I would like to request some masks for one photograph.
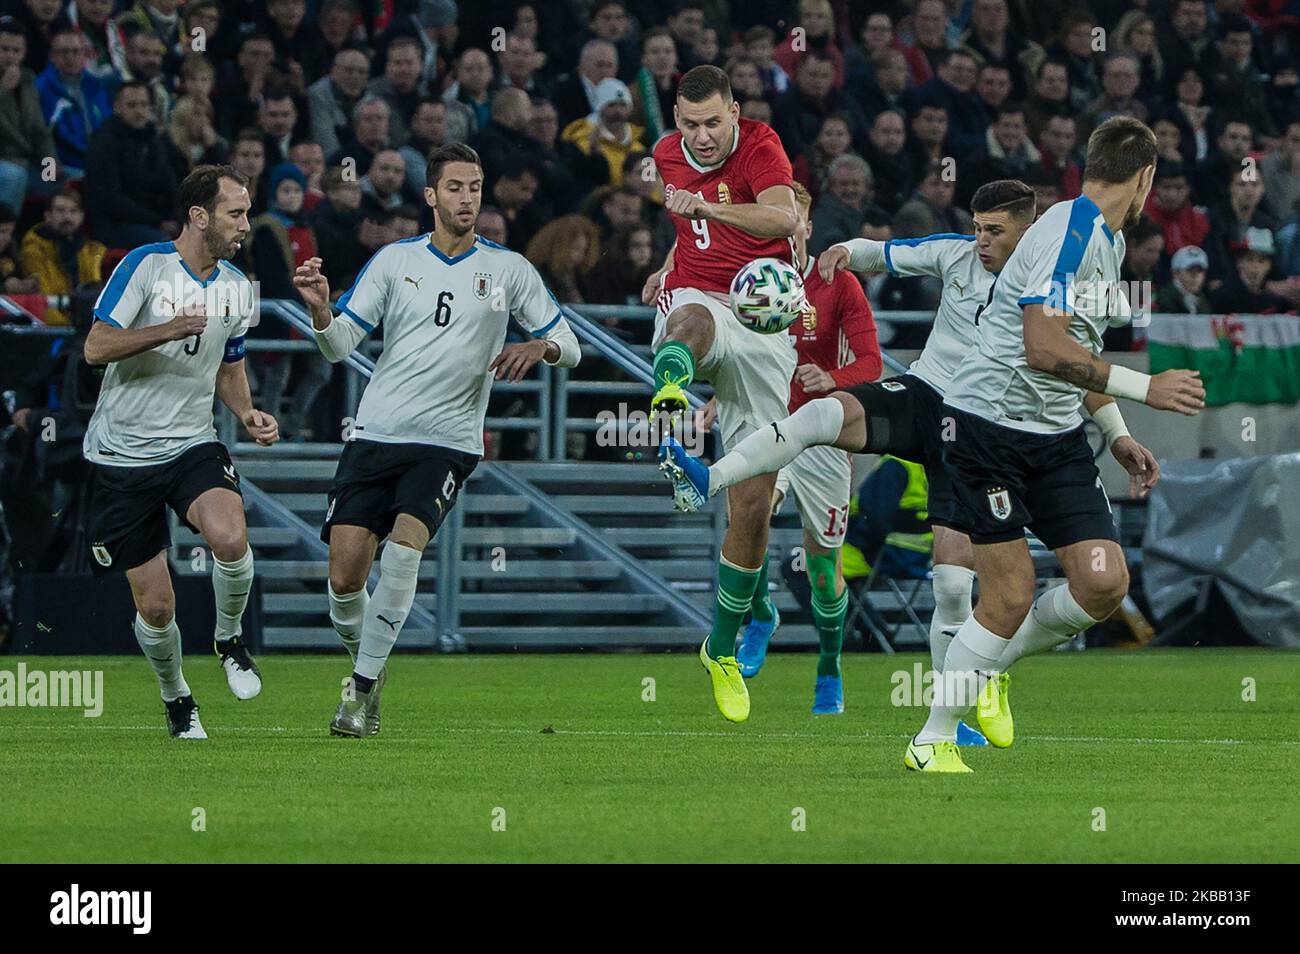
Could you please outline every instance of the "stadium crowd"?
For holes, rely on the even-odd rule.
[[[391,0],[0,0],[0,293],[73,296],[94,289],[129,248],[178,235],[177,185],[196,164],[228,161],[251,180],[253,230],[236,263],[272,298],[297,298],[290,278],[297,265],[318,254],[337,297],[381,245],[432,228],[422,191],[426,154],[437,144],[466,140],[481,154],[486,178],[479,233],[527,255],[562,302],[638,304],[645,279],[662,261],[673,235],[648,155],[658,138],[673,129],[674,82],[689,67],[710,62],[727,70],[743,116],[772,124],[813,199],[811,253],[856,235],[878,239],[970,231],[969,198],[989,178],[1019,177],[1038,190],[1042,207],[1078,195],[1088,132],[1111,115],[1133,115],[1153,126],[1161,157],[1145,220],[1129,236],[1124,278],[1152,281],[1156,312],[1293,312],[1300,303],[1300,108],[1296,98],[1300,15],[1283,0]],[[251,362],[260,406],[278,414],[290,439],[337,429],[338,386],[323,358],[271,352]],[[930,309],[938,302],[933,280],[873,277],[865,285],[876,309]],[[15,391],[13,425],[26,427],[23,409],[55,400],[52,379]],[[882,327],[882,345],[920,347],[925,329]],[[617,335],[648,343],[649,323],[610,320]],[[73,308],[33,306],[49,324],[71,324]],[[1129,328],[1112,331],[1111,348],[1142,347]],[[291,336],[278,322],[263,322],[252,336]]]

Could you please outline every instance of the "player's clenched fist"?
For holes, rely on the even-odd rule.
[[[833,246],[821,254],[818,260],[817,265],[820,276],[824,282],[829,283],[833,282],[836,271],[848,268],[850,256],[848,250],[839,246]]]
[[[663,278],[663,273],[660,271],[656,271],[649,276],[646,281],[641,294],[641,299],[644,305],[653,305],[659,293]]]
[[[293,282],[306,304],[310,307],[323,307],[329,304],[329,286],[327,280],[320,270],[321,260],[318,256],[309,259],[296,269]]]
[[[192,304],[184,307],[167,325],[170,340],[180,340],[193,336],[200,335],[205,331],[208,320],[204,306],[197,304]]]
[[[1199,372],[1185,369],[1172,369],[1152,376],[1148,390],[1146,404],[1154,408],[1164,410],[1172,410],[1190,416],[1197,415],[1205,405],[1206,392],[1201,381]]]
[[[677,189],[665,200],[665,208],[670,212],[691,219],[702,219],[707,218],[710,207],[708,203],[684,189]]]

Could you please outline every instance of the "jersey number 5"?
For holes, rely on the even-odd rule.
[[[450,291],[443,291],[439,295],[435,312],[434,323],[437,327],[444,327],[448,325],[451,318],[451,303],[454,299],[454,294]]]

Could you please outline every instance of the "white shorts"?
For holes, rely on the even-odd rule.
[[[852,463],[849,452],[830,446],[814,446],[808,448],[778,473],[775,491],[782,499],[793,492],[804,531],[823,548],[834,549],[843,545],[847,524],[850,500]]]
[[[718,418],[724,448],[732,446],[749,434],[787,416],[791,381],[797,364],[797,351],[792,336],[785,333],[765,335],[747,329],[735,318],[726,302],[708,293],[692,288],[678,288],[660,293],[655,319],[653,347],[656,351],[664,341],[668,314],[685,304],[701,304],[707,308],[714,321],[714,342],[708,354],[697,365],[698,376],[712,383],[717,400]]]

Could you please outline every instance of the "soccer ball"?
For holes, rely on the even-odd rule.
[[[762,334],[777,334],[785,331],[808,306],[802,276],[792,264],[775,258],[759,258],[739,269],[730,288],[730,307],[735,316],[745,327]]]

